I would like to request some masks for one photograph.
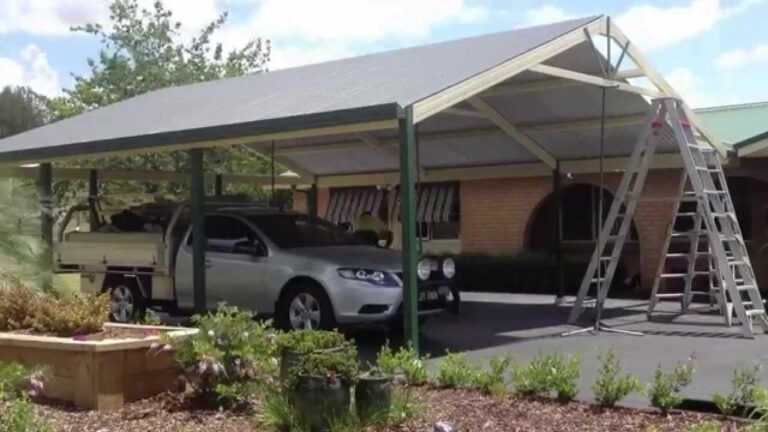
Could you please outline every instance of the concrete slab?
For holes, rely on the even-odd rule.
[[[608,299],[605,322],[617,328],[644,332],[645,336],[632,336],[604,333],[594,336],[587,334],[562,338],[561,333],[577,328],[566,324],[571,305],[555,306],[551,296],[485,293],[464,293],[462,297],[462,310],[459,316],[441,316],[428,321],[422,329],[422,347],[434,357],[433,363],[448,350],[453,352],[466,351],[469,359],[480,362],[492,356],[511,353],[517,360],[526,361],[540,352],[578,353],[582,359],[581,399],[592,399],[591,387],[596,375],[597,355],[610,347],[615,350],[625,370],[635,374],[644,382],[651,381],[657,363],[669,370],[676,362],[685,360],[693,354],[696,359],[696,371],[693,383],[684,391],[689,399],[708,400],[714,392],[726,393],[730,391],[730,380],[733,369],[749,367],[755,363],[764,364],[768,358],[768,336],[760,334],[754,340],[742,338],[739,327],[726,327],[721,316],[714,314],[692,314],[681,316],[666,313],[650,323],[645,317],[646,302]],[[371,359],[386,335],[358,335],[363,358]],[[627,405],[648,406],[641,395],[634,395],[626,401]],[[660,310],[673,311],[678,304],[669,302],[660,304]],[[768,383],[768,369],[763,368],[761,372],[764,385]],[[588,326],[591,311],[586,311],[584,324]]]

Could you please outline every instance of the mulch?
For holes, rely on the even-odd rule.
[[[99,341],[119,339],[143,339],[161,334],[163,332],[157,329],[147,328],[109,327],[103,327],[100,331],[81,335],[76,335],[68,337],[51,334],[36,332],[29,330],[16,330],[8,333],[31,335],[46,336],[53,336],[81,341]]]
[[[524,400],[511,397],[500,399],[487,396],[475,391],[418,387],[410,390],[419,407],[420,415],[400,425],[376,429],[376,432],[433,432],[438,421],[447,422],[458,432],[501,432],[556,431],[560,432],[627,431],[652,432],[682,431],[688,426],[708,420],[721,420],[718,416],[689,412],[674,412],[665,416],[655,411],[624,408],[605,409],[581,402],[560,403],[552,400]],[[119,410],[110,412],[78,411],[66,405],[52,403],[37,405],[39,414],[52,422],[59,432],[107,432],[152,431],[195,432],[199,431],[238,432],[259,430],[252,414],[208,409],[198,406],[183,396],[174,394],[163,394],[150,399],[129,404]],[[722,420],[722,431],[735,432],[740,425],[736,420]]]

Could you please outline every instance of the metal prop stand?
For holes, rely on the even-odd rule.
[[[636,336],[643,336],[644,333],[613,328],[602,322],[602,314],[608,289],[602,286],[605,282],[605,266],[602,262],[597,267],[597,276],[598,284],[597,297],[595,300],[595,312],[594,325],[570,331],[560,334],[564,337],[585,334],[591,334],[596,335],[602,332],[613,333]],[[599,185],[598,218],[598,246],[599,250],[603,249],[605,241],[602,234],[605,216],[604,211],[604,152],[605,130],[606,108],[606,87],[601,88],[601,113],[599,147]],[[613,68],[611,64],[611,50],[610,25],[608,25],[607,38],[607,69],[609,74],[613,74]]]

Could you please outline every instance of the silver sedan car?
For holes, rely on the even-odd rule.
[[[401,256],[399,252],[361,243],[355,237],[329,222],[300,213],[261,208],[226,208],[206,215],[207,248],[206,253],[207,294],[210,308],[221,302],[256,311],[261,315],[273,315],[277,324],[285,329],[332,328],[338,325],[392,321],[402,314],[403,289]],[[419,315],[431,314],[446,309],[452,288],[455,267],[452,258],[423,258],[418,264],[419,286]],[[176,291],[179,305],[192,304],[192,267],[191,233],[187,232],[181,244],[176,261]]]

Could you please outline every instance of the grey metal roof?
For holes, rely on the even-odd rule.
[[[11,137],[0,140],[0,158],[6,160],[48,159],[93,153],[141,149],[199,141],[374,120],[395,118],[398,108],[410,105],[592,22],[600,17],[589,17],[547,25],[392,51],[261,74],[257,74],[159,90]]]

